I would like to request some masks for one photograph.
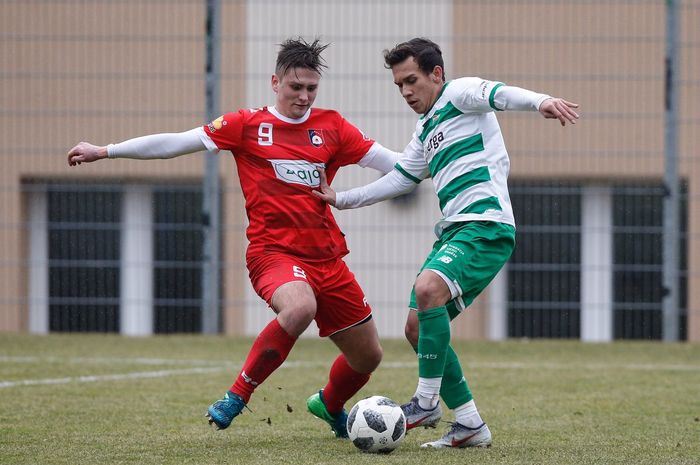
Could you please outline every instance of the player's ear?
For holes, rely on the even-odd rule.
[[[271,85],[274,92],[277,93],[279,88],[280,82],[280,81],[277,75],[275,74],[273,74],[271,78]]]
[[[438,65],[436,65],[430,75],[431,80],[435,83],[442,83],[443,81],[443,68]]]

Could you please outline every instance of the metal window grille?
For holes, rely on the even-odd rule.
[[[121,193],[118,187],[103,186],[51,185],[47,190],[48,213],[49,265],[49,330],[59,332],[119,332],[120,250],[120,231]]]
[[[615,187],[613,192],[614,262],[614,335],[615,339],[661,339],[663,330],[662,299],[664,291],[662,285],[662,240],[663,227],[662,223],[664,190],[660,184],[636,184]],[[679,253],[681,258],[679,278],[680,338],[686,339],[687,277],[687,233],[686,190],[684,185],[681,190],[682,199],[680,216],[681,222]]]
[[[154,211],[154,332],[162,333],[201,332],[202,326],[201,301],[202,217],[202,199],[201,186],[188,186],[176,187],[157,187],[153,194]]]
[[[539,183],[511,185],[511,197],[518,228],[515,250],[508,266],[508,337],[549,338],[578,338],[580,333],[581,193],[580,187],[575,185]]]

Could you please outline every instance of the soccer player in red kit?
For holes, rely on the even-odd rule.
[[[325,64],[320,54],[329,46],[300,39],[285,41],[281,46],[271,84],[276,95],[275,106],[241,110],[223,115],[207,125],[181,133],[149,135],[106,146],[98,146],[82,142],[68,152],[68,163],[73,166],[106,158],[156,159],[173,157],[203,150],[226,150],[232,152],[236,162],[249,222],[246,261],[253,287],[277,315],[258,335],[237,378],[221,400],[214,402],[207,410],[208,421],[219,429],[226,428],[248,403],[255,388],[282,364],[301,333],[315,320],[321,337],[329,337],[341,351],[331,367],[327,385],[307,400],[309,411],[329,424],[337,437],[347,437],[345,403],[364,386],[382,358],[382,352],[371,310],[358,283],[341,258],[348,253],[345,240],[327,204],[310,193],[319,186],[319,168],[324,169],[330,182],[340,167],[352,164],[374,168],[385,173],[391,171],[399,155],[366,137],[336,111],[312,108]]]

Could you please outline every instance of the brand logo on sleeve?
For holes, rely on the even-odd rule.
[[[223,115],[208,124],[208,128],[211,133],[213,133],[220,129],[224,126],[228,124],[227,123],[224,119]]]
[[[318,147],[322,146],[324,142],[323,137],[322,130],[310,129],[309,128],[308,133],[310,141],[313,146]]]
[[[489,83],[486,81],[482,81],[480,84],[481,93],[481,97],[482,99],[486,99],[486,95]]]
[[[284,160],[279,159],[275,160],[268,160],[272,165],[277,178],[288,183],[304,185],[310,187],[318,187],[320,183],[320,179],[319,168],[325,168],[325,163],[313,163],[303,160]]]

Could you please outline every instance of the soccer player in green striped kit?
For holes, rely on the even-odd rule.
[[[322,180],[317,196],[340,209],[355,208],[368,205],[409,192],[425,178],[432,178],[443,216],[434,228],[438,238],[423,265],[415,282],[411,298],[409,314],[406,325],[406,337],[417,352],[419,377],[415,396],[401,407],[406,415],[408,429],[420,426],[434,427],[442,417],[440,397],[447,407],[454,410],[456,420],[442,437],[421,447],[488,447],[492,444],[491,432],[480,416],[456,354],[450,345],[450,321],[459,315],[490,282],[510,257],[515,244],[515,224],[507,186],[509,159],[495,112],[506,110],[537,111],[546,118],[558,119],[562,126],[575,123],[578,118],[576,103],[473,76],[446,81],[441,51],[438,45],[424,38],[415,38],[384,52],[386,67],[391,69],[395,83],[409,106],[420,115],[414,135],[392,171],[373,183],[337,194]]]

